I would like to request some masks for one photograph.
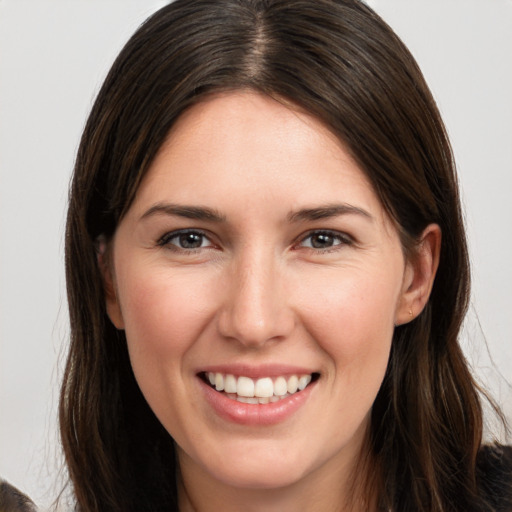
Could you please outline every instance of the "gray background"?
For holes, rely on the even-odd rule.
[[[63,228],[68,182],[80,134],[94,97],[111,62],[129,36],[144,18],[166,2],[151,0],[0,0],[0,474],[32,495],[42,506],[50,503],[60,488],[59,469],[61,465],[56,430],[56,401],[67,336],[67,325],[63,270]],[[508,0],[374,0],[369,2],[403,38],[420,64],[438,102],[452,140],[459,169],[474,272],[473,299],[463,344],[479,378],[489,386],[511,418],[512,400],[505,378],[512,382],[512,208],[512,2]]]

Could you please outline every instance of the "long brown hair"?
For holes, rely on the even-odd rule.
[[[299,106],[323,121],[340,138],[362,168],[400,232],[405,252],[412,256],[417,238],[427,225],[435,222],[442,228],[442,247],[438,273],[428,305],[416,320],[396,328],[387,372],[372,410],[369,456],[380,507],[400,511],[492,510],[478,491],[477,457],[482,437],[482,414],[478,393],[457,340],[469,297],[469,265],[452,152],[436,105],[415,61],[398,37],[369,7],[357,0],[178,0],[151,16],[128,42],[114,64],[94,104],[79,147],[70,195],[66,237],[66,270],[71,326],[71,341],[60,401],[61,434],[70,477],[80,512],[176,510],[176,466],[173,442],[144,400],[131,370],[123,332],[116,331],[106,315],[103,285],[97,262],[97,240],[109,240],[131,203],[140,182],[173,124],[185,110],[211,92],[247,88]]]

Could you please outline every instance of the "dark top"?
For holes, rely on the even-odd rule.
[[[477,458],[477,474],[478,484],[482,493],[487,499],[491,505],[495,508],[495,512],[512,512],[512,446],[492,446],[486,445],[481,448]]]
[[[0,479],[0,512],[36,512],[36,508],[33,502],[25,495],[4,480]]]

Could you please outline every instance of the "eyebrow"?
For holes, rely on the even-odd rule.
[[[342,215],[353,214],[361,216],[373,222],[374,218],[367,210],[348,204],[333,204],[324,206],[312,208],[302,209],[295,212],[290,212],[288,215],[288,221],[293,222],[312,221],[330,218]]]
[[[202,220],[219,223],[226,221],[226,217],[216,210],[208,207],[181,205],[166,203],[157,203],[151,207],[141,216],[140,220],[156,215],[163,215],[176,216],[191,219]],[[373,221],[373,216],[367,211],[359,207],[347,204],[333,204],[319,207],[300,209],[287,215],[288,222],[293,223],[325,219],[348,214],[358,215]]]
[[[166,215],[182,217],[190,219],[210,221],[211,222],[223,222],[227,219],[216,210],[207,207],[180,205],[165,203],[158,203],[150,208],[141,216],[140,220],[156,215]]]

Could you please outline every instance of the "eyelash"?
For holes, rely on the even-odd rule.
[[[205,240],[209,240],[207,234],[200,230],[192,229],[183,229],[176,231],[170,232],[165,234],[158,240],[157,245],[162,247],[166,247],[172,250],[177,252],[190,253],[194,253],[202,249],[210,247],[211,246],[203,247],[202,244]],[[188,248],[180,247],[176,244],[170,243],[174,239],[182,236],[186,236],[195,235],[202,238],[202,242],[200,247],[194,248]]]
[[[306,240],[310,239],[314,236],[323,236],[327,237],[332,238],[333,241],[339,242],[335,244],[326,248],[317,248],[310,246],[302,246],[315,252],[326,253],[330,253],[338,250],[344,246],[349,246],[353,245],[354,241],[350,236],[345,233],[329,230],[314,230],[307,233],[300,238],[297,245],[295,246],[303,244]]]
[[[294,247],[302,247],[317,253],[330,253],[340,249],[340,247],[353,245],[354,241],[350,236],[342,232],[327,230],[312,230],[299,238],[294,244]],[[189,253],[194,253],[203,249],[214,246],[206,233],[200,230],[190,229],[184,229],[171,232],[165,234],[157,241],[157,245],[161,247],[166,247],[177,252]],[[189,236],[194,235],[201,238],[201,245],[198,247],[181,247],[174,243],[171,243],[172,240],[187,235]],[[315,236],[320,237],[328,237],[334,242],[339,242],[331,246],[323,248],[303,245],[306,240],[310,239]],[[203,246],[205,240],[209,241],[211,245]]]

